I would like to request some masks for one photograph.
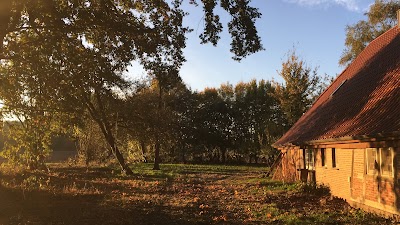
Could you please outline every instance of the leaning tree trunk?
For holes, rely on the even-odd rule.
[[[116,158],[119,163],[120,166],[122,171],[125,175],[133,175],[133,173],[132,171],[126,163],[124,158],[117,145],[114,137],[112,134],[111,130],[112,129],[106,128],[110,126],[103,126],[99,124],[100,127],[110,147],[113,154]]]
[[[105,110],[99,93],[95,91],[95,96],[97,101],[98,109],[94,106],[90,100],[90,97],[83,95],[85,99],[85,103],[90,114],[93,119],[99,126],[109,146],[112,153],[117,160],[121,168],[123,174],[128,175],[133,175],[132,171],[126,163],[124,158],[119,149],[116,143],[116,141],[112,131],[112,127],[110,123],[107,118]]]

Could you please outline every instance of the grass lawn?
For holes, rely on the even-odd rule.
[[[134,175],[129,177],[122,176],[111,168],[91,168],[71,167],[51,164],[49,173],[34,172],[36,173],[10,171],[4,168],[0,174],[0,224],[96,224],[133,224],[137,225],[152,224],[295,224],[392,224],[392,221],[350,207],[343,201],[320,192],[316,194],[307,193],[296,184],[286,184],[264,178],[265,168],[259,167],[237,166],[183,165],[162,165],[162,171],[153,171],[151,164],[133,164]]]

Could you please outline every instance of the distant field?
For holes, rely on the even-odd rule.
[[[59,164],[50,164],[50,173],[38,172],[32,173],[3,169],[0,175],[0,224],[129,224],[141,225],[160,224],[182,225],[187,224],[324,224],[391,224],[392,221],[349,207],[344,201],[331,197],[323,187],[310,193],[308,189],[297,184],[287,184],[271,180],[263,177],[266,171],[265,167],[233,166],[187,165],[174,164],[162,165],[162,171],[153,171],[151,164],[133,164],[134,175],[129,177],[119,175],[119,171],[109,168],[88,168],[63,166]]]

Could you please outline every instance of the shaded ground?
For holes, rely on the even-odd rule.
[[[108,168],[91,168],[65,167],[55,164],[50,166],[50,173],[26,173],[4,170],[0,175],[0,224],[129,224],[141,225],[154,224],[317,224],[391,224],[392,221],[351,208],[343,201],[325,194],[326,189],[318,189],[319,194],[306,193],[298,185],[282,183],[263,178],[264,169],[260,167],[226,166],[172,165],[163,165],[163,171],[151,171],[151,165],[139,164],[133,166],[136,175],[129,177],[120,176],[118,172]]]

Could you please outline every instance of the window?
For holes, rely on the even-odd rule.
[[[325,148],[321,148],[320,150],[321,156],[321,165],[322,167],[326,166],[326,160],[325,156],[326,158],[325,153]]]
[[[393,157],[394,153],[392,148],[367,148],[366,151],[367,162],[366,164],[367,170],[367,174],[371,175],[378,174],[376,175],[388,176],[392,177],[393,175]]]
[[[380,151],[380,166],[381,174],[384,176],[393,176],[393,152],[391,148],[381,148]]]
[[[331,149],[332,157],[332,168],[336,168],[337,164],[336,159],[336,152],[335,148],[333,148]]]
[[[367,151],[366,158],[367,156],[367,164],[366,162],[367,170],[367,174],[368,174],[372,175],[376,173],[379,166],[378,162],[378,158],[377,149],[371,148],[369,148],[365,151]]]
[[[305,156],[305,168],[310,170],[314,170],[314,153],[313,149],[306,149],[305,152],[306,153]]]

